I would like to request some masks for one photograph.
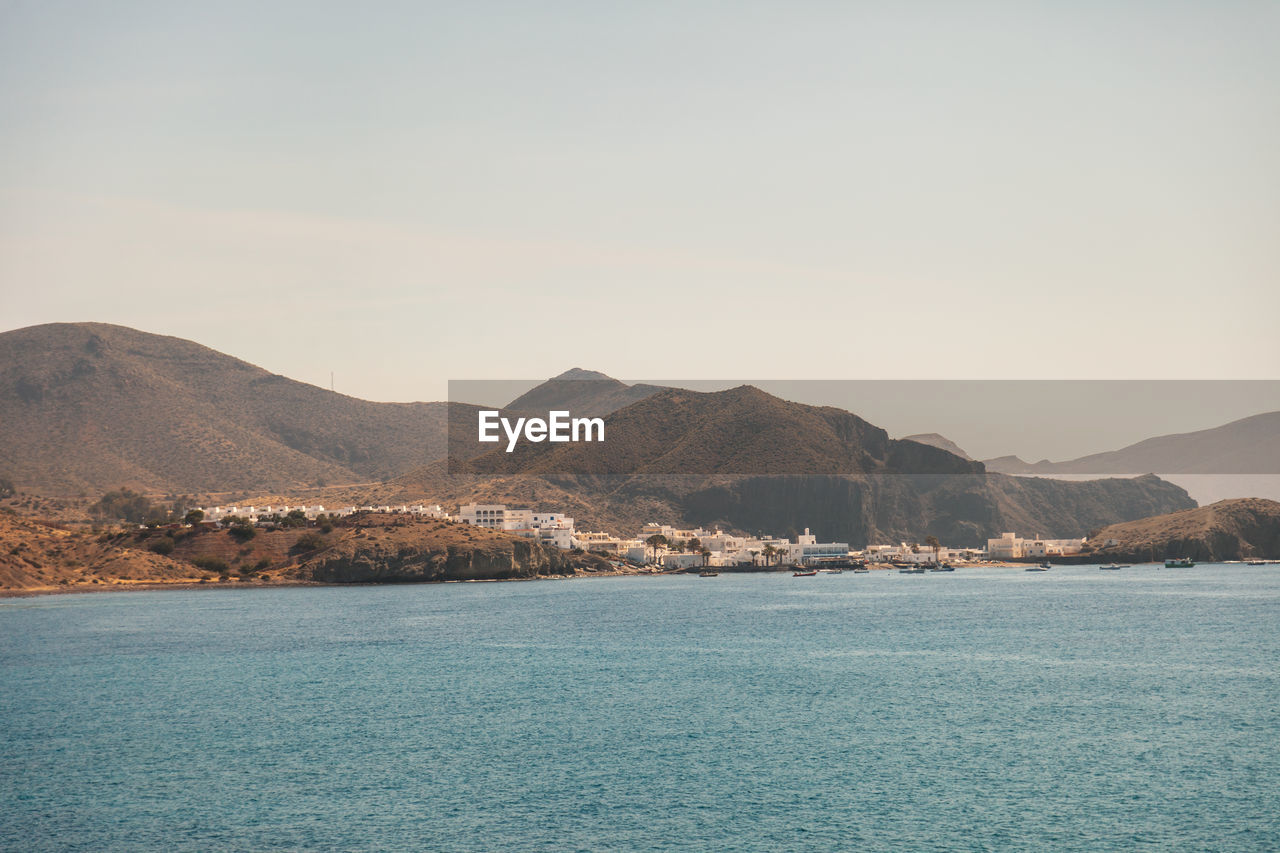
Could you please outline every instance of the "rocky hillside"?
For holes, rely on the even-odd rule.
[[[134,548],[96,534],[68,529],[3,513],[0,517],[0,591],[50,591],[81,588],[97,588],[125,583],[163,582],[191,582],[200,580],[201,572],[192,564],[143,549]]]
[[[1137,562],[1187,556],[1199,561],[1220,561],[1259,558],[1280,560],[1280,502],[1262,499],[1239,499],[1221,501],[1208,506],[1105,526],[1090,535],[1093,560]]]
[[[446,454],[448,403],[371,403],[291,380],[189,341],[106,324],[76,323],[35,326],[0,334],[0,471],[26,491],[65,494],[94,493],[124,485],[148,492],[283,491],[334,483],[355,483],[393,476]]]
[[[345,518],[333,525],[254,531],[248,534],[204,526],[175,526],[144,530],[121,528],[100,532],[62,528],[0,513],[0,593],[113,588],[122,586],[224,583],[387,583],[463,580],[492,580],[619,572],[619,566],[596,555],[566,552],[508,534],[442,521],[376,513]]]
[[[434,520],[417,520],[374,514],[344,524],[330,544],[300,558],[298,564],[281,571],[280,577],[330,583],[374,583],[461,580],[491,580],[573,575],[578,572],[613,572],[613,565],[596,555],[574,554],[518,537],[457,523]]]

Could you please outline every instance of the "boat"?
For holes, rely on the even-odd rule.
[[[703,570],[699,572],[699,577],[715,577],[719,576],[719,572],[714,570]]]
[[[1040,567],[1047,570],[1052,568],[1052,564],[1048,561],[1043,561],[1045,562],[1039,563]]]
[[[820,570],[825,574],[843,574],[843,569],[839,568],[828,568]]]
[[[1197,564],[1193,560],[1186,558],[1170,558],[1165,560],[1165,568],[1188,568],[1193,567]]]
[[[1049,570],[1042,565],[1038,565],[1036,566],[1029,566],[1024,570],[1027,572],[1045,572]]]
[[[1130,567],[1126,565],[1111,564],[1107,565],[1102,565],[1098,568],[1103,571],[1117,571],[1123,568],[1127,568]]]
[[[926,571],[925,567],[922,565],[911,567],[912,566],[900,567],[898,570],[899,573],[908,574],[924,574]]]
[[[1263,560],[1250,560],[1245,563],[1250,566],[1263,566],[1268,565],[1267,561]]]
[[[870,569],[864,565],[863,565],[853,567],[853,573],[869,573]]]

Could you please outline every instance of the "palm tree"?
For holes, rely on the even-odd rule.
[[[699,547],[699,552],[702,559],[702,564],[705,569],[709,564],[709,560],[712,554],[711,550],[704,547]]]
[[[748,552],[752,558],[752,565],[755,566],[757,557],[761,552],[757,550],[753,549]]]
[[[934,563],[937,564],[940,562],[938,557],[940,549],[940,545],[939,540],[934,536],[930,535],[926,537],[926,545],[932,548],[934,555]]]
[[[701,551],[702,545],[700,541],[697,537],[693,537],[686,542],[683,549],[693,553],[697,553]]]
[[[780,552],[771,544],[765,544],[762,553],[765,558],[765,562],[766,566],[770,565],[771,558]]]
[[[653,553],[653,562],[657,563],[657,551],[659,547],[664,547],[669,544],[667,538],[661,534],[653,534],[644,541],[649,545]]]

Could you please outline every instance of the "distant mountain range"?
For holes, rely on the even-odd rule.
[[[1012,474],[1072,474],[1091,475],[1157,473],[1215,475],[1237,475],[1280,474],[1280,411],[1250,416],[1218,427],[1193,432],[1149,438],[1115,451],[1094,454],[1063,462],[1026,462],[1016,456],[1006,456],[984,461],[988,470]]]
[[[810,527],[822,537],[861,543],[937,536],[950,543],[973,544],[1006,530],[1049,536],[1077,535],[1106,524],[1195,506],[1183,490],[1153,477],[1074,483],[991,474],[929,435],[897,440],[847,410],[791,403],[749,386],[712,393],[622,383],[601,374],[575,368],[513,399],[506,412],[542,412],[555,408],[605,418],[608,441],[594,444],[526,444],[510,454],[476,442],[476,407],[461,403],[371,403],[291,380],[191,342],[104,324],[78,323],[41,326],[0,334],[0,472],[28,491],[98,494],[117,485],[159,492],[282,494],[311,486],[387,481],[380,494],[437,501],[494,500],[565,511],[591,526],[623,532],[653,520],[784,534]]]

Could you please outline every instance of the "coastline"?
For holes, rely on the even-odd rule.
[[[376,583],[359,582],[341,583],[295,580],[269,581],[251,581],[235,580],[202,582],[188,579],[169,582],[149,580],[145,581],[115,580],[98,584],[84,584],[16,589],[0,589],[0,599],[70,594],[137,591],[261,589],[300,587],[373,587],[446,584],[455,583],[496,583],[567,580],[617,577],[666,577],[698,573],[685,571],[638,571],[582,572],[564,575],[543,575],[531,577],[491,578],[462,578],[441,580]],[[751,571],[734,571],[730,569],[719,569],[722,575],[775,573],[785,574],[795,569],[789,566]],[[1023,568],[1025,564],[1015,563],[980,563],[959,568]],[[872,572],[897,572],[893,566],[871,568]]]

